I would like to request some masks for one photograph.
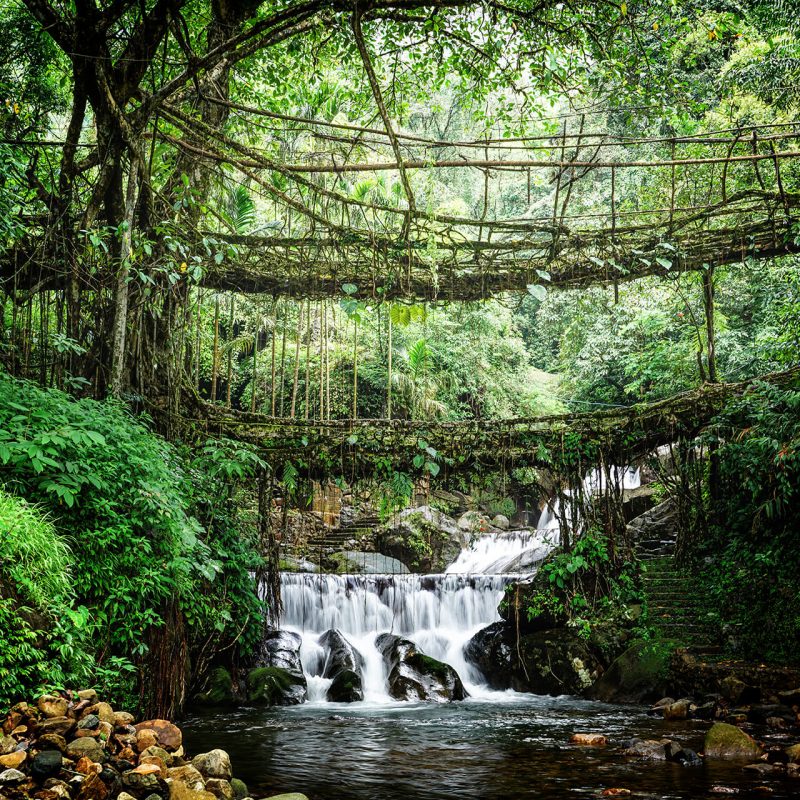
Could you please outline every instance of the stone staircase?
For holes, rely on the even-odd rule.
[[[676,564],[674,554],[661,554],[648,558],[642,554],[643,588],[647,599],[649,616],[648,620],[659,638],[672,643],[677,647],[688,647],[693,654],[706,657],[718,654],[722,651],[718,641],[719,635],[714,624],[713,614],[703,607],[702,587],[698,586],[695,579]]]
[[[372,515],[360,517],[338,528],[322,528],[317,535],[308,540],[307,548],[310,553],[315,552],[346,549],[347,542],[371,536],[375,528],[381,523],[377,516]]]

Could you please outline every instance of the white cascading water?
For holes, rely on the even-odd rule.
[[[621,490],[632,490],[641,487],[640,469],[631,467],[612,467],[610,471],[613,481],[618,484]],[[545,507],[540,517],[538,528],[543,530],[556,532],[559,530],[561,511],[561,504],[559,498],[553,498]],[[592,470],[583,480],[584,493],[588,496],[602,492],[606,489],[606,476],[599,470]],[[565,490],[566,496],[573,493],[569,490]]]
[[[481,676],[464,660],[463,647],[475,633],[498,619],[497,608],[505,587],[512,576],[502,575],[322,575],[288,573],[283,575],[281,588],[284,609],[282,628],[299,633],[302,637],[301,658],[308,682],[309,701],[323,700],[331,681],[321,677],[325,653],[316,641],[329,629],[338,629],[364,658],[363,685],[365,701],[391,702],[386,687],[387,677],[382,657],[375,645],[377,634],[388,632],[401,635],[411,640],[427,655],[450,664],[459,674],[471,694],[482,693]]]
[[[387,691],[387,674],[382,656],[374,644],[378,634],[389,632],[410,639],[427,655],[449,664],[457,671],[471,697],[494,694],[485,685],[482,675],[464,659],[464,646],[481,629],[500,619],[497,608],[508,582],[535,571],[539,563],[558,541],[558,508],[556,500],[543,511],[537,529],[487,534],[475,540],[470,547],[463,549],[444,574],[342,575],[297,573],[281,573],[283,612],[281,628],[298,633],[302,640],[300,656],[308,684],[308,702],[324,702],[331,680],[322,677],[326,654],[317,641],[327,630],[338,629],[363,658],[363,687],[365,703],[393,703]],[[616,467],[612,476],[626,488],[639,486],[639,471]],[[593,493],[603,487],[603,478],[595,471],[585,478],[586,492]]]

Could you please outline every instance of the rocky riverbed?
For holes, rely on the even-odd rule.
[[[131,713],[114,709],[109,703],[100,701],[92,689],[43,695],[34,703],[21,702],[12,707],[3,720],[0,738],[0,799],[17,800],[206,800],[253,800],[244,782],[234,777],[230,757],[224,749],[216,748],[191,756],[184,750],[182,729],[166,719],[137,720]],[[303,794],[292,793],[275,796],[270,800],[306,800]]]

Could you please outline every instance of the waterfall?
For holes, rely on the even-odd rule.
[[[382,657],[375,646],[376,636],[387,631],[412,640],[423,653],[454,667],[472,696],[489,693],[479,672],[465,660],[463,651],[466,644],[478,631],[499,619],[497,608],[507,584],[520,576],[499,571],[525,558],[537,561],[551,549],[546,536],[537,531],[517,531],[483,536],[463,551],[444,574],[347,575],[283,573],[281,589],[284,609],[281,626],[302,636],[300,656],[308,684],[309,702],[323,701],[331,680],[322,677],[326,655],[318,640],[329,629],[338,629],[364,659],[363,674],[364,700],[375,703],[391,702],[386,687],[387,677]]]
[[[640,468],[615,466],[610,469],[612,481],[617,484],[620,490],[632,490],[641,487]],[[554,498],[544,507],[537,526],[542,531],[551,531],[557,534],[559,530],[559,521],[561,514],[561,503],[558,498]],[[590,497],[605,491],[607,482],[605,474],[600,469],[594,469],[583,478],[583,492]],[[572,495],[572,490],[565,490],[564,495]]]
[[[301,636],[300,660],[308,685],[309,702],[324,702],[333,679],[324,677],[328,652],[318,641],[328,630],[338,630],[360,657],[364,700],[373,703],[393,703],[387,690],[387,669],[375,641],[379,634],[394,633],[412,641],[423,654],[453,666],[471,696],[491,695],[479,670],[465,661],[464,646],[478,631],[500,619],[497,609],[508,583],[534,571],[559,539],[558,500],[551,501],[543,512],[537,530],[494,532],[477,538],[440,574],[425,575],[407,574],[339,575],[327,574],[281,573],[281,592],[283,603],[281,627]],[[626,489],[639,486],[639,470],[614,466],[610,478]],[[584,478],[584,489],[589,496],[605,488],[605,476],[597,469]]]
[[[449,574],[495,574],[512,572],[516,573],[530,570],[547,555],[556,540],[551,531],[545,530],[529,530],[487,534],[474,541],[470,547],[463,549],[457,558],[445,571]]]

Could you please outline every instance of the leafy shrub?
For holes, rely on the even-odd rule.
[[[83,648],[85,641],[84,617],[81,610],[74,610],[74,595],[70,578],[72,559],[70,551],[63,539],[37,509],[0,489],[0,628],[3,632],[0,642],[0,708],[9,704],[16,698],[28,696],[38,687],[53,684],[63,684],[68,677],[85,674],[89,661]]]
[[[146,428],[145,421],[133,419],[120,403],[76,400],[57,390],[44,390],[31,383],[0,375],[0,478],[7,488],[48,509],[58,530],[73,542],[72,582],[78,601],[88,609],[86,624],[90,626],[97,680],[110,679],[114,685],[105,688],[112,695],[133,703],[132,670],[128,658],[143,670],[151,631],[162,626],[164,615],[176,600],[187,622],[190,642],[205,644],[204,661],[217,645],[251,641],[262,610],[249,574],[257,560],[250,545],[236,536],[237,506],[232,497],[236,483],[251,474],[258,462],[253,454],[237,446],[209,443],[196,455],[187,449],[181,452]]]
[[[719,609],[722,622],[733,626],[732,633],[740,653],[751,658],[797,661],[800,657],[800,555],[797,545],[797,534],[800,524],[800,387],[783,389],[763,384],[743,397],[732,401],[713,427],[713,437],[720,442],[719,457],[720,485],[717,498],[710,501],[710,517],[714,520],[707,537],[699,545],[700,555],[707,557],[710,563],[705,572],[710,607]]]

